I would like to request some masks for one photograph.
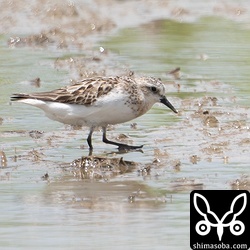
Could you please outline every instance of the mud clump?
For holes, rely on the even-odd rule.
[[[134,171],[137,165],[138,164],[132,161],[127,161],[122,158],[110,158],[95,156],[86,156],[88,157],[83,157],[79,159],[74,160],[71,164],[72,167],[74,167],[74,175],[81,178],[82,179],[108,179],[117,175],[122,174],[129,173]]]
[[[4,151],[0,151],[0,167],[2,168],[7,167],[7,159]]]
[[[219,122],[217,118],[215,116],[211,115],[205,115],[205,117],[203,119],[203,124],[206,126],[213,128],[215,128],[219,126]]]
[[[42,137],[44,133],[43,131],[31,130],[33,131],[30,131],[28,132],[30,137],[34,139],[38,139]]]
[[[43,47],[53,43],[54,41],[50,38],[44,33],[43,33],[36,35],[32,35],[25,37],[10,37],[8,41],[8,45],[11,47],[22,47],[26,46],[37,47]]]
[[[234,181],[231,182],[231,188],[234,190],[250,190],[250,178],[247,174],[243,175],[239,178]]]

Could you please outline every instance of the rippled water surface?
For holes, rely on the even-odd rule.
[[[53,65],[58,58],[77,56],[77,52],[71,55],[62,50],[26,48],[8,48],[7,37],[0,37],[0,59],[2,63],[0,70],[0,130],[1,150],[7,158],[7,167],[3,163],[3,153],[0,171],[0,191],[1,195],[0,210],[0,246],[4,249],[111,249],[189,249],[189,192],[196,188],[220,189],[249,188],[248,180],[249,170],[249,124],[250,32],[244,25],[220,18],[207,17],[190,24],[163,20],[149,23],[139,27],[122,30],[113,36],[99,42],[98,46],[103,46],[121,64],[125,64],[137,73],[161,77],[168,85],[168,98],[180,112],[178,116],[157,105],[147,114],[135,120],[138,129],[132,129],[129,123],[118,125],[108,133],[114,139],[119,133],[129,135],[134,144],[144,144],[144,152],[131,152],[123,155],[110,154],[114,148],[101,143],[101,133],[97,131],[94,136],[95,154],[106,157],[119,157],[139,163],[133,171],[108,178],[97,180],[83,180],[74,175],[70,162],[88,154],[86,143],[87,129],[74,130],[45,118],[42,111],[25,105],[14,104],[10,105],[9,98],[12,93],[17,92],[44,91],[68,84],[70,77],[66,70],[58,69]],[[207,110],[220,123],[213,126],[208,122],[211,117],[203,116]],[[177,67],[181,68],[181,74],[176,78],[166,73]],[[30,80],[41,77],[41,87],[37,88],[30,84]],[[151,165],[151,172],[146,175],[141,174],[146,164]],[[31,131],[41,131],[42,137],[33,137]],[[47,172],[50,179],[42,178]]]
[[[106,46],[119,54],[120,58],[125,60],[133,69],[161,76],[166,72],[176,67],[180,67],[188,75],[185,84],[193,84],[196,79],[206,79],[223,81],[227,84],[231,84],[237,94],[242,93],[249,92],[249,86],[248,82],[249,76],[249,47],[250,33],[246,26],[235,22],[216,17],[205,17],[194,23],[182,23],[165,20],[156,21],[145,25],[137,29],[124,29],[116,36],[107,42]],[[242,94],[241,99],[247,98]]]

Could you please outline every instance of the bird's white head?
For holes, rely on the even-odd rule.
[[[173,112],[178,113],[178,112],[173,106],[167,99],[165,95],[166,93],[165,87],[161,80],[151,77],[141,77],[137,79],[136,80],[136,81],[140,86],[148,103],[152,106],[154,104],[158,102],[162,103],[172,110]]]

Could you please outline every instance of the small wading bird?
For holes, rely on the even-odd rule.
[[[121,150],[141,149],[144,145],[138,146],[134,146],[120,143],[108,140],[106,136],[106,131],[108,124],[117,124],[129,121],[142,115],[148,111],[155,103],[160,102],[170,108],[173,112],[177,113],[177,111],[167,99],[165,96],[165,88],[163,83],[158,79],[151,77],[144,77],[132,78],[123,76],[117,77],[95,77],[82,80],[73,85],[60,88],[52,91],[27,94],[13,94],[10,100],[28,104],[42,109],[50,119],[66,124],[81,126],[87,126],[91,128],[87,138],[89,149],[93,150],[92,141],[92,136],[93,132],[96,127],[102,127],[103,133],[103,142],[115,145]]]

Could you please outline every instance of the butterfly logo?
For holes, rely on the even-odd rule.
[[[230,210],[225,213],[220,220],[217,215],[212,211],[210,210],[210,206],[206,198],[202,195],[198,193],[195,193],[193,199],[193,203],[196,210],[204,219],[196,223],[195,229],[198,234],[202,236],[208,235],[212,227],[218,228],[217,229],[217,234],[220,242],[222,240],[223,232],[224,234],[224,229],[225,227],[229,227],[230,231],[233,235],[238,236],[244,233],[245,229],[245,226],[242,221],[236,219],[244,210],[246,208],[247,202],[247,197],[246,193],[239,194],[239,195],[234,198],[231,204],[230,209]],[[243,199],[243,204],[239,211],[234,211],[238,209],[236,209],[235,204],[241,199]],[[199,208],[198,203],[199,198],[204,205],[205,203],[205,209],[207,211],[202,211],[204,208]],[[231,221],[227,223],[224,223],[226,219],[230,218],[231,217],[232,217]],[[210,221],[212,220],[213,222]]]

